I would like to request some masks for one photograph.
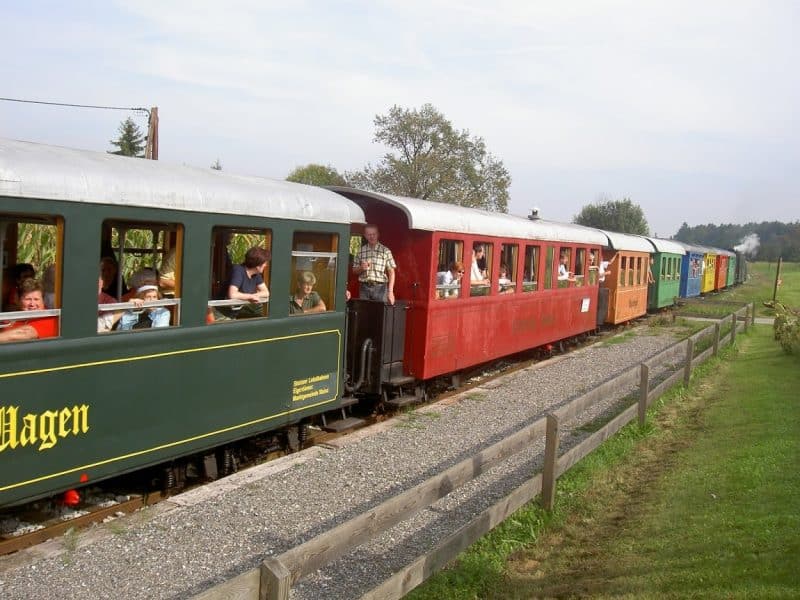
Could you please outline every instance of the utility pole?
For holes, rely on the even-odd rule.
[[[781,277],[782,257],[779,257],[777,264],[776,276],[775,281],[773,295],[772,299],[773,305],[776,301],[778,287],[781,285]]]
[[[149,112],[147,140],[145,150],[145,158],[147,159],[158,160],[158,126],[159,120],[157,107],[151,107]]]

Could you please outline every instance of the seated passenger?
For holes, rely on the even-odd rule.
[[[290,314],[295,314],[324,312],[328,309],[320,296],[313,288],[316,282],[316,276],[311,272],[307,271],[303,271],[298,274],[296,282],[297,284],[296,291],[290,298],[289,310]]]
[[[124,312],[122,311],[98,311],[97,324],[97,329],[98,333],[103,333],[112,331]],[[103,285],[103,279],[101,274],[98,280],[98,305],[117,303],[117,299],[112,297],[102,291]]]
[[[57,336],[59,325],[58,317],[41,317],[24,320],[16,320],[4,325],[0,332],[0,343],[4,343],[36,339],[43,339]],[[19,309],[23,311],[37,311],[45,309],[44,304],[43,289],[40,283],[33,279],[24,279],[21,284],[19,294]]]
[[[5,289],[2,304],[3,311],[11,312],[21,310],[20,291],[22,282],[26,280],[35,278],[35,269],[30,263],[18,263],[8,269],[7,274],[4,278],[4,282],[8,279],[8,284],[3,283]]]
[[[263,278],[263,273],[270,256],[269,250],[259,247],[252,247],[246,252],[244,264],[233,265],[227,291],[227,297],[230,299],[247,301],[251,304],[235,311],[237,318],[245,318],[262,316],[260,304],[269,299],[269,292]]]
[[[148,267],[144,267],[134,272],[130,277],[128,281],[128,291],[122,297],[122,301],[131,301],[138,295],[138,291],[141,287],[146,285],[151,286],[158,286],[159,277],[158,273],[155,269]]]
[[[159,275],[158,284],[163,293],[169,295],[174,295],[176,284],[175,279],[176,257],[176,247],[173,246],[168,252],[162,261],[159,271]]]
[[[152,307],[141,309],[142,303],[156,301],[162,298],[157,285],[143,285],[138,287],[136,296],[130,300],[137,306],[137,310],[131,309],[122,314],[119,321],[119,330],[128,330],[148,328],[169,327],[171,314],[166,307]]]
[[[568,270],[568,257],[566,254],[562,254],[560,258],[560,263],[558,269],[558,274],[557,281],[574,281],[574,274]]]
[[[514,293],[515,289],[512,280],[508,278],[508,270],[506,264],[501,264],[499,274],[498,285],[498,289],[500,293]]]
[[[102,291],[111,296],[118,299],[122,299],[123,295],[129,292],[123,280],[121,283],[121,289],[118,289],[120,285],[120,281],[118,277],[119,267],[116,259],[112,256],[103,256],[100,262],[101,275],[104,283]]]
[[[450,286],[450,289],[443,289],[437,290],[437,296],[442,297],[453,298],[458,297],[459,290],[458,290],[464,270],[462,261],[454,261],[449,264],[449,269],[445,271],[437,272],[436,282],[437,286]]]
[[[477,245],[473,247],[470,280],[470,285],[489,285],[489,281],[486,277],[486,273],[480,269],[479,262],[484,257],[485,251],[483,245]]]

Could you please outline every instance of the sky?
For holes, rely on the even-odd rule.
[[[800,51],[794,29],[800,18],[800,3],[789,1],[523,1],[424,0],[319,2],[255,0],[196,0],[76,1],[5,0],[0,25],[0,97],[122,107],[159,107],[159,160],[206,168],[219,159],[225,171],[283,179],[297,165],[324,163],[344,172],[378,162],[387,149],[373,142],[375,117],[395,105],[414,109],[430,102],[458,128],[483,138],[489,150],[511,174],[509,213],[526,216],[534,206],[543,218],[569,221],[591,202],[629,198],[643,209],[653,235],[670,238],[685,221],[688,225],[800,220],[800,129],[796,115],[800,100]],[[132,112],[55,107],[0,101],[0,136],[98,151],[110,150],[120,121],[131,115],[144,131],[147,117]]]

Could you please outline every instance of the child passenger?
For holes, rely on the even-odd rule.
[[[150,307],[142,309],[142,303],[156,301],[162,298],[157,285],[144,285],[137,288],[137,295],[130,300],[137,305],[137,309],[131,309],[125,312],[120,318],[119,325],[119,330],[128,330],[148,328],[165,327],[169,326],[171,314],[166,307]]]
[[[499,272],[498,289],[500,293],[511,293],[515,292],[512,280],[508,276],[508,269],[505,264],[501,264]]]

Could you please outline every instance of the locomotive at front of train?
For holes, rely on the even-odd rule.
[[[380,241],[392,250],[396,262],[395,307],[377,306],[371,300],[351,301],[348,325],[348,371],[353,373],[352,389],[356,392],[378,393],[391,403],[403,404],[414,395],[424,394],[424,384],[437,376],[458,376],[463,370],[506,356],[596,330],[597,272],[591,268],[590,257],[597,258],[605,237],[596,230],[427,201],[341,187],[331,187],[363,208],[367,221],[380,229]],[[558,281],[559,256],[569,256],[572,274],[568,281]],[[357,280],[351,273],[350,290],[359,289]],[[375,340],[376,328],[383,338]]]
[[[48,268],[54,279],[48,316],[58,320],[55,336],[0,344],[0,506],[12,505],[94,483],[116,475],[204,453],[252,435],[273,432],[338,407],[342,403],[348,241],[352,222],[363,222],[363,211],[340,195],[318,188],[137,159],[0,139],[0,219],[5,266],[18,261],[30,239],[31,227],[50,228]],[[158,283],[141,287],[161,287],[169,253],[173,259],[174,288],[166,298],[145,304],[144,311],[120,296],[107,305],[97,297],[100,257],[117,260],[122,271],[129,265],[153,267]],[[271,296],[267,301],[224,299],[224,273],[215,272],[215,265],[236,264],[243,258],[227,242],[232,238],[272,253],[261,271]],[[145,329],[100,331],[101,316],[132,315],[140,324],[150,308],[168,311],[166,324]],[[294,315],[289,308],[301,277],[312,277],[327,309],[316,313]],[[29,319],[29,315],[0,306],[0,324]],[[127,231],[146,232],[147,247],[136,247]],[[250,319],[236,312],[250,308]]]

